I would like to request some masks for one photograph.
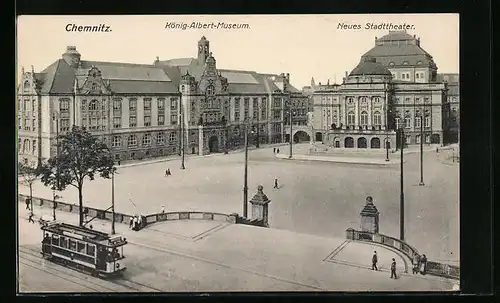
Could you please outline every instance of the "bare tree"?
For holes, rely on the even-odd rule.
[[[39,167],[34,168],[24,163],[18,163],[18,176],[21,177],[21,183],[29,187],[30,193],[30,198],[31,210],[33,213],[33,197],[32,193],[33,189],[33,185],[34,183],[40,175],[40,171]]]

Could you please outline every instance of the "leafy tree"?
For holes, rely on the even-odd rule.
[[[58,152],[56,156],[50,158],[47,162],[42,164],[41,171],[41,179],[45,186],[49,186],[59,190],[63,190],[69,185],[73,186],[78,189],[79,199],[79,225],[83,226],[83,187],[85,179],[94,180],[96,175],[109,179],[111,176],[114,162],[109,149],[106,144],[81,127],[73,126],[70,132],[60,135],[58,139]]]
[[[23,163],[18,163],[18,176],[21,177],[21,183],[26,184],[24,185],[29,186],[30,194],[30,198],[31,210],[33,213],[32,192],[32,187],[34,183],[40,175],[40,167],[35,167],[37,168],[32,167],[27,164]]]

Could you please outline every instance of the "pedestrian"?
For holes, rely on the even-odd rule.
[[[420,273],[423,275],[427,274],[426,273],[427,258],[425,254],[423,254],[420,260]]]
[[[372,257],[372,270],[374,270],[378,271],[377,263],[378,261],[377,253],[375,250],[374,253]]]
[[[121,164],[121,160],[118,160],[118,166],[122,165]]]
[[[133,221],[133,228],[131,228],[135,231],[137,231],[138,223],[138,221],[137,216],[134,216]]]
[[[396,270],[396,262],[394,258],[392,258],[391,269],[391,280],[392,278],[397,279]]]
[[[35,223],[33,219],[34,214],[33,214],[32,210],[29,215],[28,221],[29,220],[28,222],[31,223]]]
[[[278,189],[279,188],[278,185],[278,180],[276,177],[274,180],[274,187],[272,188]]]
[[[26,210],[30,210],[30,206],[31,202],[30,203],[30,198],[26,198],[25,200],[26,206]]]
[[[439,148],[437,146],[436,151],[436,153],[439,153]]]
[[[130,217],[129,228],[132,229],[133,228],[134,218],[135,217]]]
[[[165,171],[165,177],[167,177],[169,175],[168,170],[167,168]]]
[[[165,209],[163,205],[162,205],[161,209],[161,213],[164,214],[165,213]]]
[[[278,155],[280,151],[279,148],[277,148],[276,152]]]
[[[169,176],[171,176],[171,172],[169,168],[167,169],[168,175]]]
[[[417,274],[419,272],[420,262],[420,257],[419,255],[415,255],[412,261],[413,261],[413,265],[412,272],[413,274]]]
[[[276,151],[276,148],[273,148],[273,152],[275,155]]]

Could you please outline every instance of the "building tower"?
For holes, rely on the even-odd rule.
[[[74,68],[77,68],[80,63],[80,59],[81,57],[80,53],[76,50],[76,46],[67,46],[66,52],[62,55],[62,57],[68,65],[69,65]]]
[[[204,65],[210,53],[209,42],[204,35],[198,42],[198,62],[200,65]]]
[[[192,115],[189,113],[196,112],[196,108],[192,107],[197,105],[194,101],[196,97],[194,96],[196,92],[196,82],[194,77],[187,72],[181,78],[179,90],[181,92],[181,96],[180,103],[178,108],[179,112],[179,117],[178,121],[179,125],[179,132],[180,136],[183,136],[182,141],[179,137],[179,143],[184,144],[185,151],[189,149],[189,144],[187,143],[192,141],[189,137],[189,125],[196,125],[196,121],[191,121]],[[178,146],[182,149],[182,145]],[[197,117],[196,115],[193,117]]]

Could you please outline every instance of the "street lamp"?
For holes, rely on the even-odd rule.
[[[289,114],[290,131],[289,142],[289,159],[292,159],[293,155],[293,131],[292,116],[296,114],[295,113],[290,107]]]
[[[115,182],[114,177],[116,170],[116,169],[114,166],[111,171],[112,177],[112,186],[111,190],[112,190],[111,194],[112,194],[111,200],[112,204],[111,207],[112,215],[111,230],[111,234],[115,234],[115,189],[114,191],[115,186]]]
[[[400,127],[400,148],[401,152],[400,161],[400,240],[404,242],[404,175],[403,171],[404,172],[403,168],[404,168],[403,162],[404,152],[403,154],[404,146],[404,129]]]
[[[248,133],[247,124],[245,124],[245,157],[244,174],[244,178],[243,199],[243,217],[247,218],[248,214]],[[252,129],[251,134],[253,134],[254,133]]]
[[[419,186],[423,186],[425,185],[424,181],[423,168],[423,142],[424,136],[423,129],[422,116],[420,116],[420,181]]]
[[[62,197],[58,195],[55,192],[55,190],[53,190],[53,219],[55,222],[56,218],[56,199],[58,199]]]

